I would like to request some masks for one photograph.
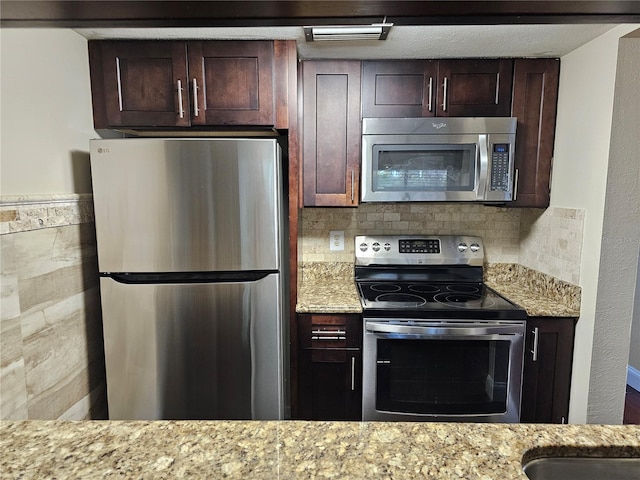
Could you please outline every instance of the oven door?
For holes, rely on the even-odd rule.
[[[450,320],[442,321],[379,319],[365,319],[365,329],[363,353],[363,421],[431,421],[506,422],[519,422],[525,326],[525,321],[482,321]]]

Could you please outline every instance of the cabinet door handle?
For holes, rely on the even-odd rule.
[[[517,200],[518,187],[519,173],[519,169],[515,169],[514,189],[513,196],[513,201]]]
[[[538,357],[538,345],[539,329],[538,327],[534,327],[533,332],[534,337],[533,340],[533,348],[531,351],[532,355],[532,359],[534,362],[537,361]]]
[[[197,117],[199,116],[198,100],[197,91],[198,89],[197,82],[196,78],[193,78],[192,83],[193,88],[194,108],[194,116]]]
[[[351,390],[354,391],[355,391],[355,357],[352,357],[351,360]]]
[[[429,77],[428,96],[428,111],[431,112],[432,110],[432,106],[433,86],[433,77]]]
[[[121,80],[120,61],[119,57],[116,57],[116,65],[117,83],[118,95],[119,107],[119,111],[122,112],[123,110],[122,87],[121,82]]]
[[[182,84],[181,80],[178,80],[177,83],[178,102],[179,106],[179,118],[184,118],[184,113],[182,95]]]
[[[355,184],[354,186],[355,178],[355,170],[351,170],[351,201],[353,204],[355,197]]]
[[[444,111],[448,110],[447,109],[447,101],[448,85],[448,81],[447,77],[444,78],[443,89],[443,102],[442,106]]]

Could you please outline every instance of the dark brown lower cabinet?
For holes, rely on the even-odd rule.
[[[362,332],[360,315],[298,314],[298,419],[313,420],[361,420],[362,416]]]
[[[527,332],[525,342],[525,349],[521,413],[521,423],[567,423],[568,416],[575,326],[576,318],[562,318],[530,317],[527,322]]]

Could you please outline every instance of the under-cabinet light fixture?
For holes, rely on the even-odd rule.
[[[385,40],[394,23],[378,23],[380,24],[362,25],[355,25],[313,26],[304,26],[305,38],[307,42],[322,41],[342,41],[365,40]]]

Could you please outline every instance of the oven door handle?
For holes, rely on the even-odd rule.
[[[456,336],[477,336],[500,335],[517,335],[524,336],[524,321],[520,326],[519,324],[499,325],[480,325],[454,324],[444,325],[440,323],[428,325],[401,325],[368,321],[365,324],[365,331],[376,334],[381,333],[388,337],[395,337],[398,335],[409,335],[413,337]]]

